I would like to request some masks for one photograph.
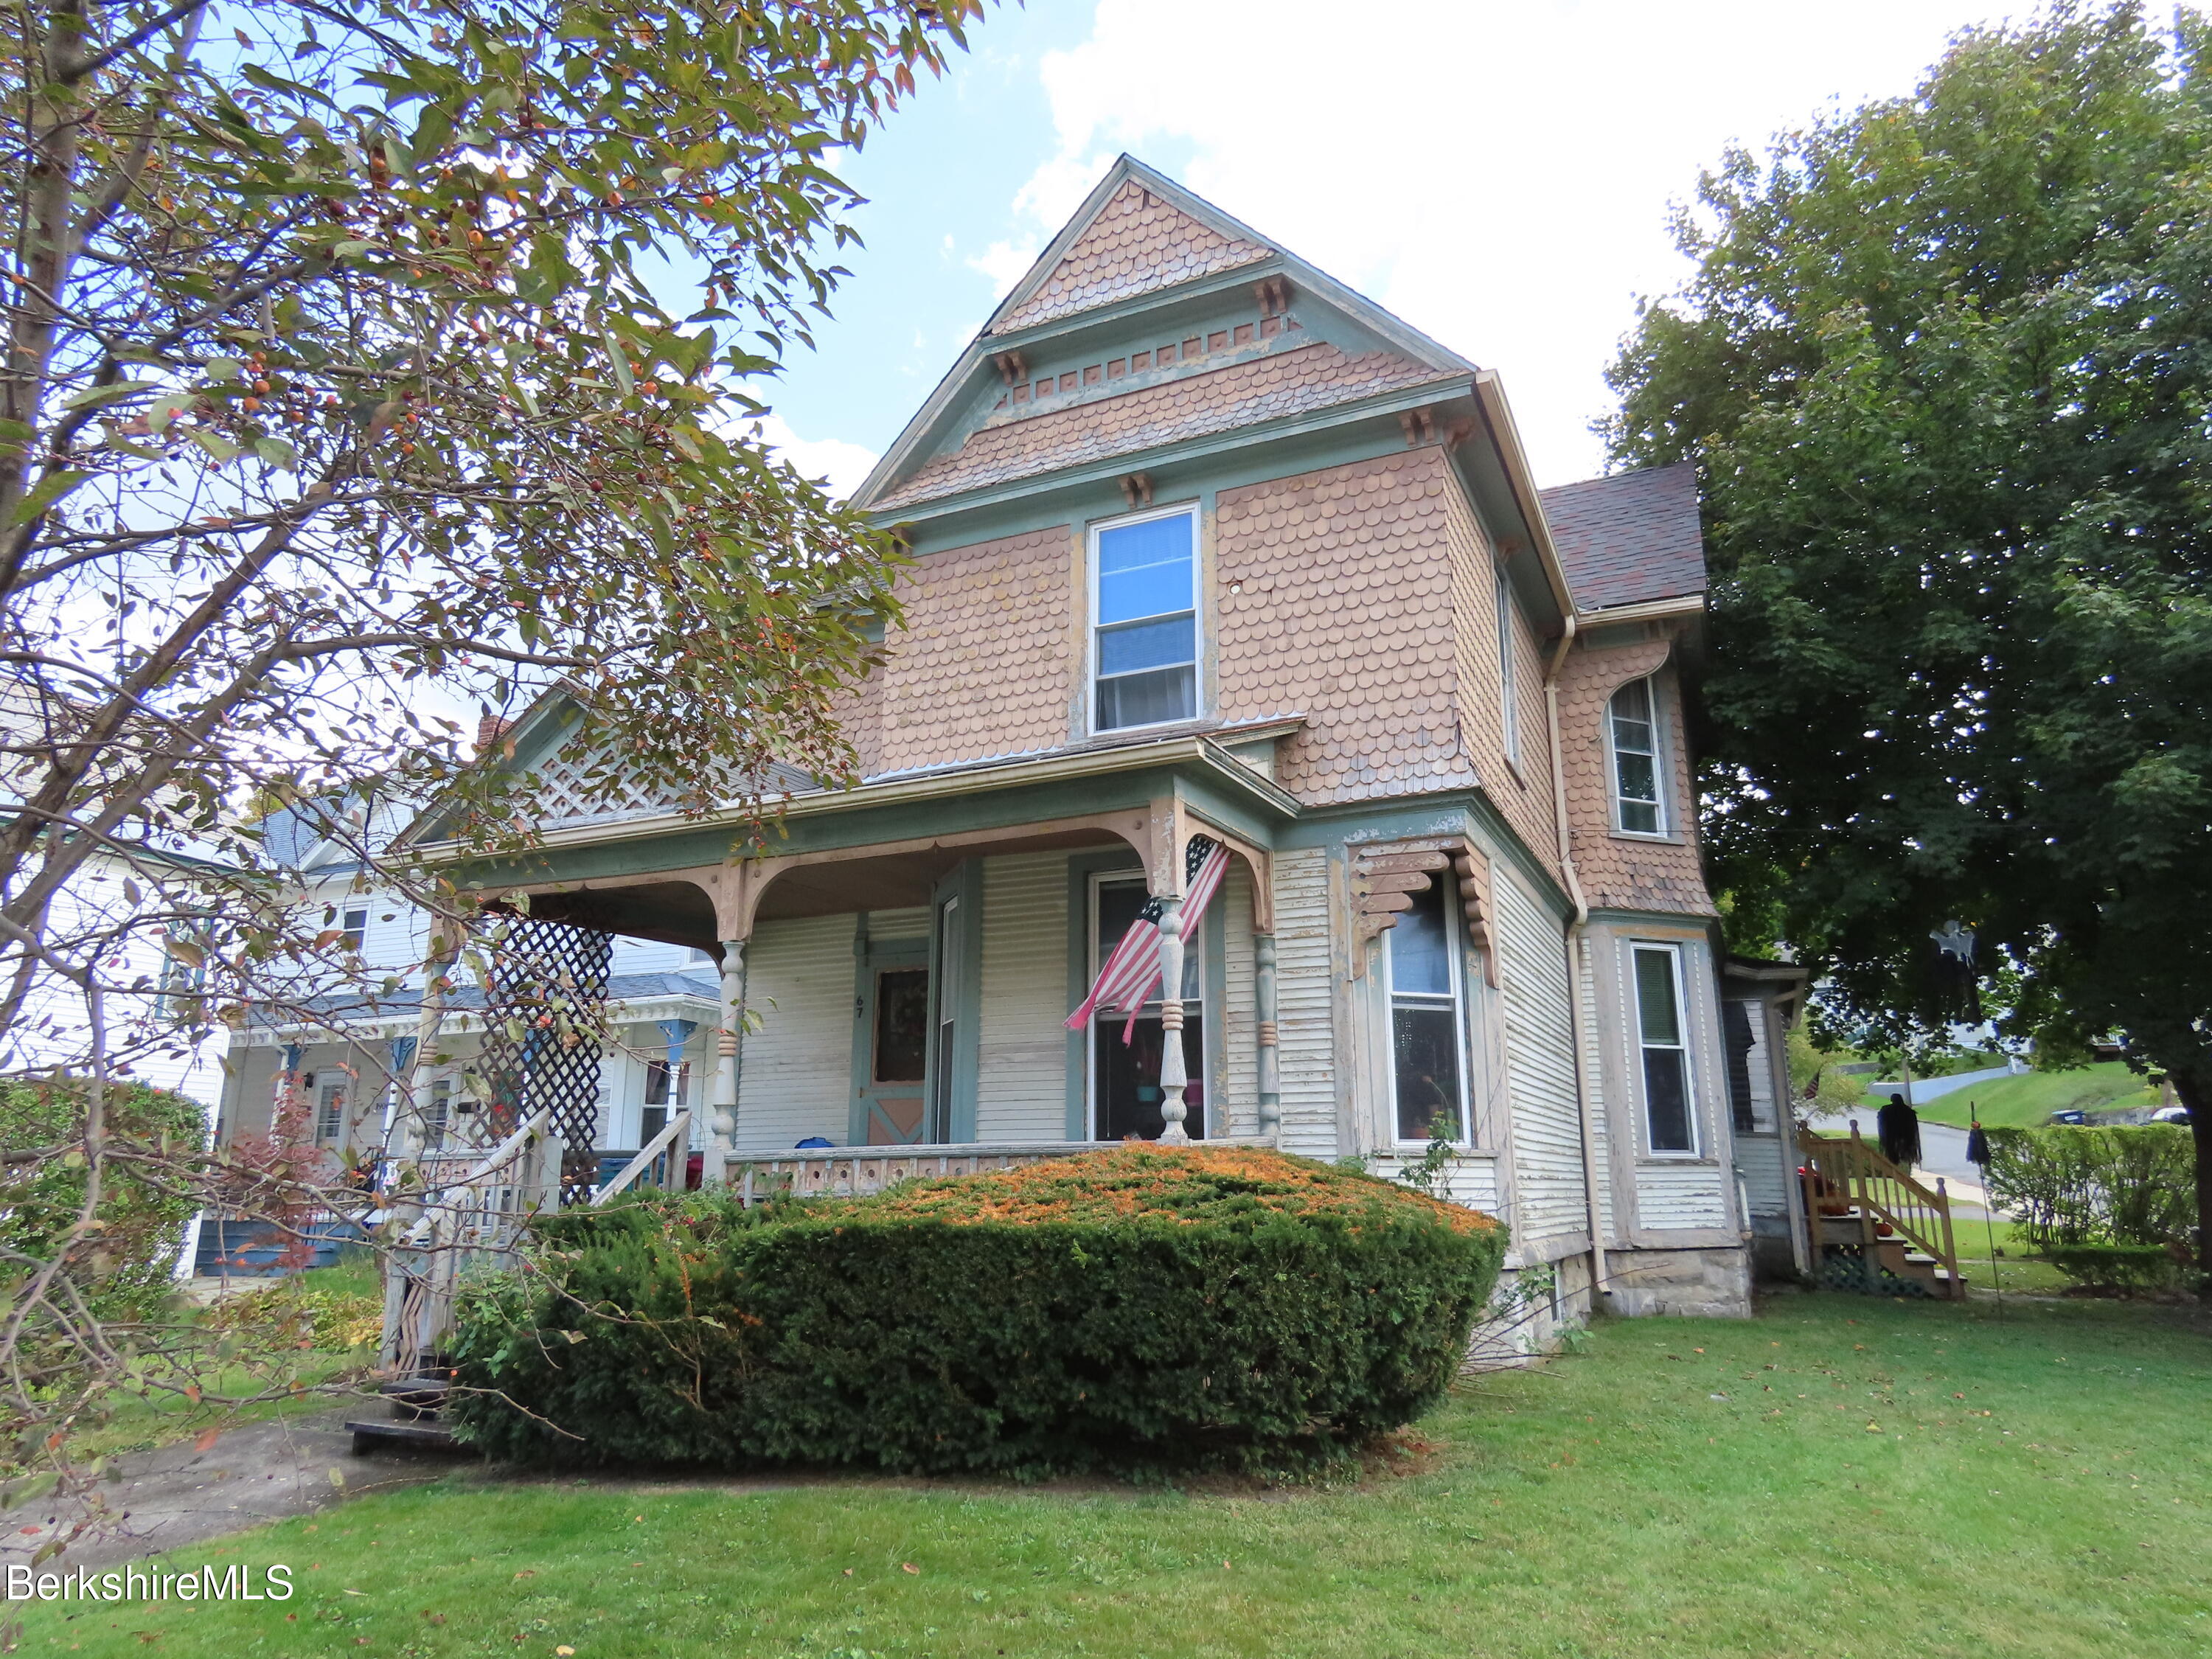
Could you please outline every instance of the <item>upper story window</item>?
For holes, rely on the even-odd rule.
[[[1392,1030],[1392,1055],[1396,1138],[1402,1142],[1440,1138],[1465,1144],[1468,1139],[1462,1060],[1462,967],[1456,924],[1443,876],[1433,878],[1386,933]]]
[[[368,909],[364,906],[345,908],[342,916],[340,945],[343,950],[352,954],[360,954],[364,948],[368,922]]]
[[[1517,765],[1521,758],[1517,678],[1516,671],[1511,587],[1503,567],[1496,570],[1498,635],[1501,669],[1501,714],[1506,757]]]
[[[1104,731],[1193,719],[1197,714],[1196,514],[1188,507],[1101,526],[1092,531],[1092,596],[1094,683],[1093,730]]]
[[[1652,682],[1648,678],[1628,682],[1613,693],[1608,708],[1615,827],[1628,834],[1662,835],[1668,832],[1662,786],[1656,698]]]

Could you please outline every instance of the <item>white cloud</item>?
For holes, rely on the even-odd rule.
[[[969,257],[964,263],[970,268],[981,273],[992,281],[994,300],[1006,295],[1036,259],[1039,248],[1036,243],[1016,244],[1004,240],[994,243],[981,254]]]
[[[850,496],[877,463],[878,455],[862,446],[836,439],[807,440],[798,435],[781,416],[771,412],[760,422],[763,439],[804,476],[825,482],[832,495]]]
[[[1041,63],[1057,146],[1017,195],[1015,213],[1042,239],[1053,234],[1121,149],[1155,161],[1187,155],[1180,176],[1197,192],[1504,378],[1540,478],[1549,483],[1597,471],[1602,459],[1586,425],[1609,405],[1601,374],[1632,319],[1632,295],[1671,289],[1684,270],[1665,231],[1669,201],[1684,198],[1730,140],[1759,145],[1774,129],[1803,123],[1829,100],[1905,94],[1952,31],[1985,15],[1961,0],[1530,0],[1510,6],[1461,0],[1403,0],[1347,18],[1340,0],[1279,0],[1261,11],[1243,0],[1099,0],[1090,39]]]

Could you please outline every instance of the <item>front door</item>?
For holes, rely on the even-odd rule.
[[[856,1138],[869,1146],[912,1144],[925,1139],[927,1065],[930,1037],[930,977],[925,944],[915,943],[871,946],[864,957],[854,1058],[860,1116]]]

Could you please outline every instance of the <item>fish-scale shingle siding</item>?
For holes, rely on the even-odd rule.
[[[1272,250],[1248,240],[1228,238],[1157,198],[1133,179],[1119,187],[1038,289],[993,323],[991,332],[1007,333],[1265,258]]]
[[[891,771],[1028,751],[1066,743],[1077,670],[1073,633],[1081,587],[1077,541],[1066,526],[1054,527],[930,555],[901,575],[897,593],[905,607],[904,626],[889,634],[877,702],[882,729],[875,743],[878,770]]]
[[[1300,711],[1313,723],[1282,746],[1276,780],[1310,805],[1445,789],[1474,781],[1458,742],[1449,525],[1457,488],[1441,451],[1431,447],[1221,493],[1215,531],[1219,714],[1228,721]]]

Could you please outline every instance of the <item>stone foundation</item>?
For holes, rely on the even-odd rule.
[[[1474,1370],[1522,1365],[1557,1349],[1563,1333],[1587,1326],[1592,1310],[1589,1258],[1579,1253],[1545,1265],[1553,1276],[1548,1291],[1536,1291],[1532,1280],[1539,1270],[1532,1267],[1502,1271],[1494,1302],[1513,1301],[1510,1312],[1479,1323],[1472,1333],[1466,1364]],[[1532,1291],[1525,1301],[1513,1293],[1520,1289]]]
[[[1740,1247],[1679,1249],[1609,1250],[1607,1255],[1610,1281],[1607,1286],[1608,1310],[1626,1316],[1660,1315],[1714,1317],[1749,1317],[1752,1312],[1750,1249]]]

